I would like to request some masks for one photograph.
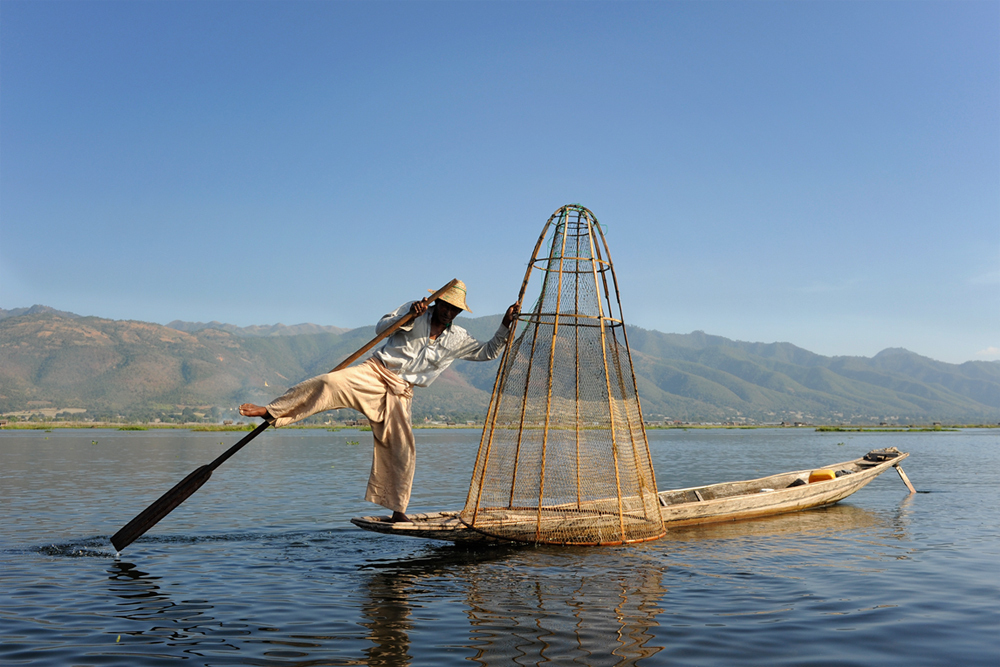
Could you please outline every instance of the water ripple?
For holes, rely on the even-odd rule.
[[[891,443],[913,452],[906,472],[926,494],[908,497],[898,480],[884,476],[846,503],[826,509],[752,521],[671,530],[659,541],[629,547],[579,548],[497,546],[475,548],[364,533],[348,524],[349,516],[372,513],[359,499],[371,460],[362,448],[331,444],[318,435],[278,434],[212,478],[212,482],[116,558],[107,536],[208,456],[212,442],[189,435],[116,438],[121,460],[103,455],[92,461],[73,446],[72,433],[41,442],[0,433],[4,465],[0,479],[0,663],[40,665],[380,665],[637,664],[883,665],[1000,664],[995,637],[1000,610],[1000,521],[995,485],[1000,469],[998,439],[988,432],[906,436]],[[844,448],[818,434],[763,431],[748,434],[659,432],[650,440],[659,477],[686,485],[749,477],[758,472],[808,467],[815,459],[843,460]],[[463,503],[468,478],[477,438],[445,432],[421,435],[415,511],[455,508]],[[886,441],[867,434],[860,449],[873,449]],[[975,459],[974,471],[948,464]]]

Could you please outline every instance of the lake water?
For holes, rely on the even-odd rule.
[[[920,493],[911,496],[892,470],[838,506],[761,520],[674,530],[658,541],[627,547],[589,548],[534,547],[465,549],[450,544],[366,533],[349,524],[349,517],[380,512],[362,499],[370,463],[370,433],[294,430],[268,431],[219,469],[207,485],[116,558],[107,538],[173,484],[237,440],[239,433],[125,432],[100,430],[0,431],[0,663],[40,665],[526,665],[546,662],[588,665],[1000,665],[1000,434],[997,430],[896,434],[818,433],[805,429],[650,431],[649,436],[660,489],[739,479],[848,460],[877,447],[896,446],[912,455],[902,465]],[[418,430],[418,472],[411,511],[461,508],[480,436],[472,430]]]

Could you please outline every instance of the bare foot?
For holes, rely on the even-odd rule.
[[[390,522],[411,522],[409,518],[402,512],[394,511],[392,517],[390,518]]]
[[[239,406],[240,415],[254,417],[262,417],[267,414],[267,410],[265,407],[249,403],[245,403]]]

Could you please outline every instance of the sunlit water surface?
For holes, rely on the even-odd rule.
[[[611,548],[497,547],[473,550],[442,543],[366,533],[350,525],[349,517],[379,512],[362,500],[370,462],[370,433],[324,430],[267,432],[218,470],[208,484],[117,558],[108,537],[188,472],[212,459],[239,437],[231,433],[79,431],[0,431],[0,663],[42,665],[432,665],[573,663],[587,665],[1000,665],[1000,433],[996,430],[899,434],[817,433],[806,429],[651,431],[649,437],[660,489],[740,479],[848,460],[877,447],[896,446],[912,454],[903,466],[920,493],[911,496],[892,470],[837,507],[759,520],[677,530],[650,544]],[[480,434],[472,430],[420,430],[413,512],[462,507]]]

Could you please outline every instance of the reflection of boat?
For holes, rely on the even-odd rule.
[[[693,542],[750,537],[757,538],[792,538],[843,535],[851,531],[869,531],[874,530],[891,531],[888,520],[878,513],[851,504],[836,504],[812,510],[772,515],[751,519],[672,527],[664,538],[676,542]]]
[[[818,470],[803,470],[781,473],[757,479],[722,483],[683,489],[660,491],[658,495],[662,518],[666,527],[723,522],[773,515],[832,505],[858,491],[889,468],[894,467],[912,492],[912,487],[898,464],[909,455],[892,448],[871,451],[859,459],[825,466]],[[363,529],[381,533],[462,542],[495,542],[500,540],[475,530],[464,523],[457,512],[434,512],[410,515],[411,523],[393,523],[386,517],[370,516],[353,518],[351,522]],[[830,478],[809,482],[825,476]]]

